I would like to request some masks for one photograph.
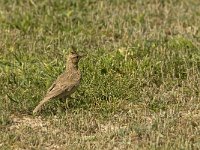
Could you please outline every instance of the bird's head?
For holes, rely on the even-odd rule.
[[[75,64],[77,64],[79,61],[83,56],[82,55],[77,53],[78,52],[73,51],[71,53],[70,51],[69,57],[69,61]]]
[[[72,45],[72,49],[68,57],[68,63],[72,63],[73,64],[78,65],[79,60],[86,55],[79,53],[77,53],[76,48],[75,49]]]

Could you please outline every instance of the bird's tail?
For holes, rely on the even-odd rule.
[[[41,108],[42,106],[43,105],[51,99],[48,97],[46,97],[41,101],[40,102],[33,111],[33,114],[37,113]]]

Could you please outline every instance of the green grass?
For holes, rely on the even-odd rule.
[[[200,37],[200,12],[200,3],[195,0],[140,0],[136,1],[128,0],[104,0],[100,1],[94,0],[51,0],[47,1],[39,0],[22,1],[12,0],[1,0],[0,5],[0,107],[0,149],[120,149],[200,149]],[[32,116],[32,111],[44,95],[46,91],[53,81],[65,68],[66,57],[72,44],[88,56],[80,61],[80,69],[83,77],[80,88],[73,95],[74,99],[68,101],[67,105],[57,101],[52,101],[46,105],[42,112],[37,116]]]

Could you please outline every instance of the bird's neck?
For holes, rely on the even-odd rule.
[[[67,65],[66,69],[72,71],[77,71],[78,69],[78,63],[76,64],[71,62],[70,61]]]

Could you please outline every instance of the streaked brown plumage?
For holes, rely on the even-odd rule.
[[[58,98],[65,99],[68,97],[76,90],[80,83],[81,78],[81,74],[78,68],[78,63],[80,59],[82,56],[78,54],[74,51],[72,51],[69,55],[67,62],[66,70],[60,75],[48,90],[46,95],[44,98],[37,106],[33,111],[34,114],[38,112],[45,103],[54,98]]]

